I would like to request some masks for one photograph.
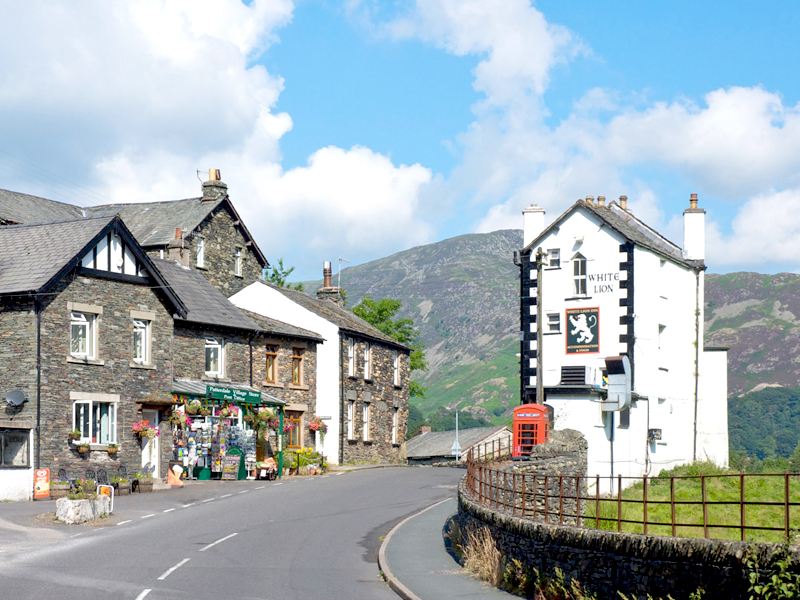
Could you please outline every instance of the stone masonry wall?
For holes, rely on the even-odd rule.
[[[393,348],[375,342],[371,343],[372,364],[370,380],[364,380],[364,340],[356,339],[354,355],[356,365],[354,377],[348,376],[347,340],[342,336],[340,341],[343,360],[342,374],[345,403],[343,414],[342,431],[343,463],[393,461],[400,460],[400,446],[405,438],[407,424],[410,388],[409,383],[409,356],[407,352],[400,352],[400,386],[394,386]],[[355,399],[354,439],[347,439],[347,403],[349,398]],[[365,400],[371,396],[369,431],[369,440],[364,440],[362,419]],[[396,443],[392,445],[392,424],[393,408],[398,408],[398,430]]]
[[[36,319],[32,298],[21,297],[5,300],[0,306],[0,360],[3,376],[0,386],[0,400],[2,404],[0,411],[0,427],[31,429],[35,427],[36,415]],[[29,400],[19,408],[13,408],[4,401],[6,393],[14,389],[21,389]],[[34,460],[34,448],[31,448],[31,467]]]
[[[243,333],[235,333],[229,330],[177,321],[175,325],[174,344],[175,377],[189,378],[197,380],[203,380],[209,383],[231,383],[241,385],[250,385],[250,346],[248,337]],[[224,340],[223,363],[223,377],[215,378],[205,376],[205,341],[207,337]]]
[[[140,469],[142,464],[142,445],[132,432],[134,422],[141,420],[141,400],[168,398],[172,377],[172,337],[173,321],[169,312],[149,286],[73,274],[63,280],[50,296],[42,311],[41,386],[41,467],[50,468],[54,476],[59,468],[66,468],[71,476],[82,476],[85,468],[106,468],[111,474],[123,463],[130,471]],[[67,435],[73,428],[73,403],[69,392],[118,394],[117,434],[118,454],[112,458],[103,445],[94,445],[89,455],[79,455]],[[69,357],[70,329],[69,301],[102,307],[103,313],[98,317],[97,361],[84,361]],[[152,365],[145,367],[133,365],[133,323],[130,310],[154,312],[155,317],[152,323]],[[165,475],[171,440],[169,423],[161,422],[161,476]],[[35,363],[35,346],[21,360]]]

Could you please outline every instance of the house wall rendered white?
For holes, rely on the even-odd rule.
[[[339,374],[340,357],[339,352],[339,327],[292,301],[281,293],[259,282],[254,282],[230,298],[231,302],[238,307],[249,311],[318,333],[325,341],[317,346],[317,375],[316,379],[317,415],[332,417],[325,420],[328,428],[323,447],[323,452],[330,464],[339,464],[339,443],[341,421],[340,417],[339,394],[340,387]]]

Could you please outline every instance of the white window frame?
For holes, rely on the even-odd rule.
[[[92,313],[76,310],[71,310],[70,315],[70,344],[69,351],[71,356],[82,359],[96,359],[97,353],[97,315]],[[76,327],[84,331],[86,346],[85,351],[74,351],[73,346],[75,339],[75,335]]]
[[[371,344],[368,342],[364,342],[364,380],[371,380],[372,376],[371,361],[372,356],[371,349]]]
[[[364,441],[370,441],[370,404],[365,402],[362,409],[362,437]]]
[[[398,350],[394,350],[393,361],[393,385],[400,387],[400,354]]]
[[[560,249],[547,249],[548,268],[554,268],[552,269],[560,268]]]
[[[356,373],[355,356],[355,339],[350,336],[347,340],[347,347],[348,369],[348,376],[355,377]]]
[[[574,296],[587,296],[587,261],[585,257],[580,254],[576,254],[572,259],[573,265],[573,288]]]
[[[243,260],[244,259],[243,250],[241,247],[236,247],[234,251],[234,275],[238,277],[243,277]]]
[[[205,341],[204,368],[206,376],[219,378],[224,377],[225,367],[225,357],[224,355],[225,343],[224,339],[219,339],[206,336]],[[208,369],[209,365],[209,351],[216,348],[218,352],[217,370],[215,371]]]
[[[395,407],[392,412],[392,443],[393,445],[398,443],[399,419],[399,409]]]
[[[151,360],[151,320],[133,318],[133,362],[137,364],[144,365],[150,364]],[[141,355],[137,357],[137,336],[141,341]]]
[[[561,324],[560,313],[556,312],[548,312],[546,315],[546,333],[561,333]]]
[[[347,410],[347,427],[348,439],[351,440],[355,439],[355,400],[349,400]]]
[[[79,399],[73,402],[73,428],[81,432],[80,442],[105,445],[117,443],[118,402],[114,400]],[[100,432],[95,429],[101,427],[101,421],[105,416],[107,421],[106,439],[101,439]],[[101,413],[105,406],[105,414]]]
[[[205,268],[205,240],[201,237],[197,237],[196,256],[196,267],[201,268]]]

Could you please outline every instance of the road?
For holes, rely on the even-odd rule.
[[[320,477],[297,478],[276,482],[208,482],[179,489],[117,498],[114,514],[100,525],[86,526],[55,525],[38,516],[39,530],[21,529],[12,524],[28,519],[27,524],[33,524],[33,516],[21,517],[19,513],[33,510],[31,506],[0,505],[0,599],[38,599],[55,596],[61,600],[121,599],[142,600],[186,599],[355,600],[398,600],[380,577],[376,561],[380,541],[397,522],[434,502],[454,495],[462,470],[442,468],[392,468],[366,470]],[[37,511],[54,510],[54,503],[36,504]]]

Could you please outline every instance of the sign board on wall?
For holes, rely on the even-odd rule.
[[[261,392],[244,390],[219,386],[207,385],[207,397],[210,399],[224,400],[233,402],[248,403],[261,403]]]
[[[599,353],[599,307],[583,308],[566,309],[566,354]]]

